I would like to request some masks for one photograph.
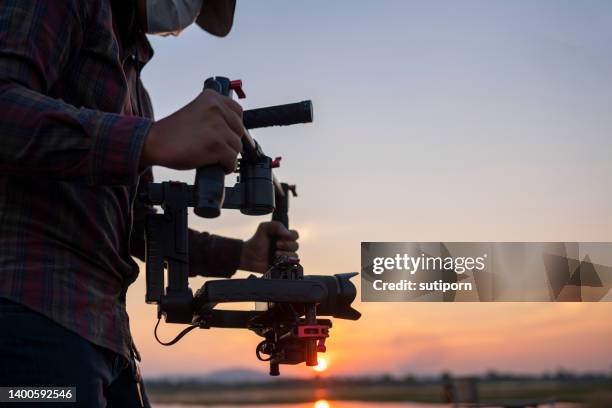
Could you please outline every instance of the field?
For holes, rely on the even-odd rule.
[[[406,401],[440,403],[444,402],[442,383],[433,382],[429,383],[425,382],[414,383],[387,381],[294,381],[288,380],[271,383],[225,384],[168,383],[158,382],[147,384],[147,388],[151,401],[155,403],[171,403],[211,405],[285,404],[310,402],[322,399],[339,401],[388,402],[401,402]],[[576,402],[588,407],[599,408],[612,407],[612,385],[608,382],[589,381],[584,382],[551,381],[540,380],[536,381],[504,381],[482,382],[477,386],[482,401],[489,399],[513,399],[552,398],[559,402]]]

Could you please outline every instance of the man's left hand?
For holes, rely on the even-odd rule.
[[[272,242],[276,241],[275,256],[283,255],[290,256],[297,256],[298,245],[297,240],[299,236],[296,230],[289,230],[283,226],[279,221],[263,222],[258,226],[257,230],[252,238],[245,242],[242,250],[239,269],[255,272],[262,273],[266,272],[269,267],[269,260]]]

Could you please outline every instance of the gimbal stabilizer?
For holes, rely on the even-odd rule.
[[[207,218],[218,217],[221,208],[239,209],[245,215],[263,215],[272,213],[272,218],[288,227],[289,194],[295,195],[295,187],[277,181],[272,172],[279,164],[280,158],[272,160],[247,133],[242,137],[243,149],[239,163],[237,183],[232,187],[224,187],[225,172],[218,165],[197,169],[195,186],[177,182],[148,183],[141,191],[140,199],[149,204],[162,206],[163,214],[148,214],[146,222],[146,302],[158,304],[158,319],[164,316],[167,323],[181,323],[191,325],[166,345],[175,344],[184,334],[197,327],[207,329],[215,327],[250,329],[265,339],[255,349],[258,359],[270,362],[270,375],[279,375],[279,364],[297,364],[303,362],[310,366],[317,365],[317,352],[323,352],[331,321],[317,316],[330,316],[357,321],[361,314],[350,307],[356,296],[356,289],[349,279],[357,273],[339,274],[332,276],[305,276],[298,259],[283,257],[270,260],[271,268],[260,278],[210,280],[194,296],[188,284],[189,268],[187,209],[192,206],[196,215]],[[312,105],[310,101],[244,111],[243,121],[246,129],[312,122]],[[205,80],[205,87],[229,96],[233,90],[241,98],[245,97],[240,81],[231,81],[223,76]],[[265,307],[253,311],[217,310],[215,305],[226,302],[261,302]],[[167,268],[167,288],[164,274]]]

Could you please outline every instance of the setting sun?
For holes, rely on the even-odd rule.
[[[326,371],[328,367],[328,363],[327,359],[319,357],[318,360],[318,364],[312,368],[317,372],[322,372]]]
[[[315,402],[314,407],[315,408],[330,408],[330,404],[325,400],[319,400]]]

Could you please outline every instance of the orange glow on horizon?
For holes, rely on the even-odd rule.
[[[313,408],[330,408],[330,404],[325,400],[319,400],[315,402]]]

